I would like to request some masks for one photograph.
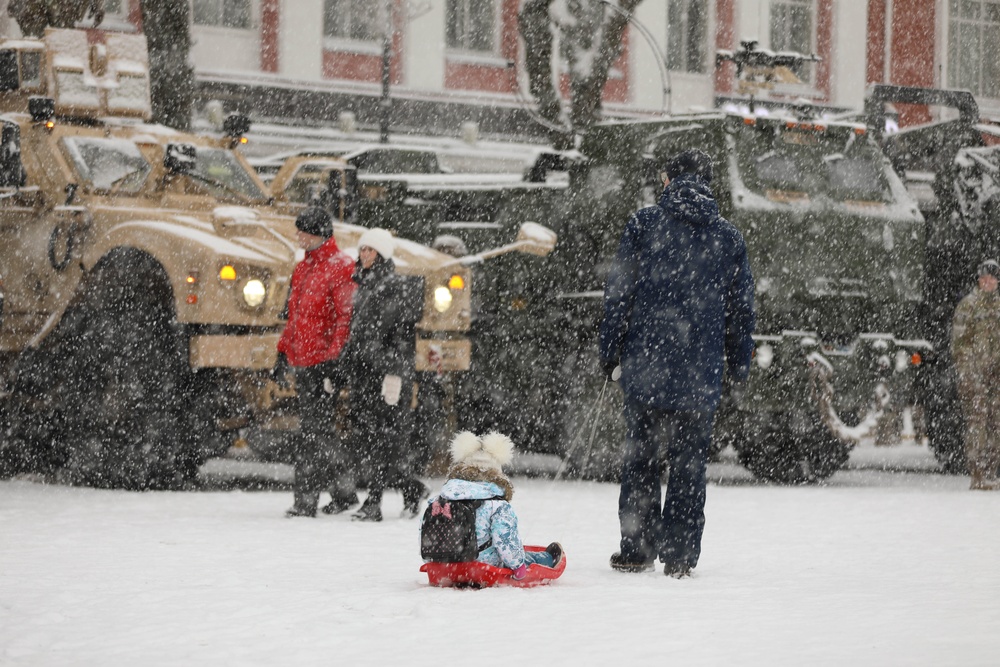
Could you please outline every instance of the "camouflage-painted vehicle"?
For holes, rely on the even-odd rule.
[[[759,107],[755,110],[722,111],[644,121],[605,121],[589,129],[578,149],[582,159],[566,156],[571,185],[560,221],[552,224],[562,241],[546,266],[554,270],[539,280],[537,299],[526,309],[540,345],[553,356],[546,360],[535,356],[530,372],[558,389],[537,428],[559,439],[568,470],[589,476],[610,477],[617,472],[617,456],[624,429],[620,417],[620,392],[609,391],[601,401],[603,378],[597,366],[596,331],[600,318],[604,279],[625,221],[638,207],[654,203],[662,188],[658,169],[671,154],[695,146],[711,154],[717,171],[712,186],[723,214],[745,235],[757,283],[757,349],[749,383],[735,392],[727,386],[717,419],[716,446],[733,445],[741,461],[758,477],[791,483],[821,480],[839,469],[860,439],[898,437],[906,414],[913,414],[913,429],[919,432],[923,361],[931,348],[923,336],[925,224],[923,216],[867,125],[861,122],[821,120],[809,111]]]
[[[974,287],[976,267],[985,259],[1000,257],[1000,202],[998,198],[1000,159],[996,125],[981,124],[978,106],[971,92],[960,90],[929,89],[882,85],[873,88],[866,102],[867,124],[878,132],[880,143],[924,215],[927,225],[922,337],[931,343],[933,350],[926,355],[920,385],[920,395],[928,437],[940,463],[948,471],[965,474],[966,470],[963,441],[964,419],[958,399],[950,354],[951,324],[957,302]],[[925,112],[925,121],[900,128],[898,132],[884,132],[888,104],[907,105]]]
[[[0,469],[60,470],[70,479],[99,485],[138,488],[174,485],[194,475],[200,462],[226,448],[241,432],[295,428],[294,388],[283,388],[269,379],[296,252],[293,209],[277,204],[237,149],[247,128],[246,118],[230,120],[226,137],[190,135],[149,123],[149,83],[144,36],[107,33],[102,44],[89,44],[87,32],[49,29],[43,40],[0,41],[0,268],[5,295],[0,336],[1,417]],[[396,257],[399,272],[425,278],[424,316],[418,324],[417,368],[432,373],[469,367],[470,269],[457,259],[412,242],[400,241]],[[339,246],[352,253],[363,228],[349,224],[334,226]],[[545,254],[553,239],[528,231],[515,249]]]
[[[712,184],[723,215],[738,226],[746,240],[755,277],[758,320],[754,369],[738,401],[731,392],[720,410],[716,431],[719,444],[731,443],[751,472],[768,479],[793,482],[825,478],[844,465],[851,446],[863,435],[873,435],[878,417],[888,407],[902,408],[913,403],[913,367],[928,346],[918,339],[924,248],[924,222],[917,206],[864,125],[824,121],[785,113],[769,115],[722,113],[641,123],[603,124],[588,135],[583,150],[587,157],[617,171],[625,192],[613,219],[624,220],[635,206],[642,184],[655,183],[649,169],[685,147],[698,146],[713,156],[717,172]]]

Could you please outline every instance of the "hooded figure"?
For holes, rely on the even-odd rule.
[[[711,190],[712,160],[706,153],[693,149],[677,154],[665,166],[665,188],[656,206],[642,208],[627,221],[605,289],[604,314],[599,335],[601,364],[609,380],[616,380],[619,365],[627,430],[622,463],[619,508],[622,549],[611,557],[611,567],[625,573],[651,569],[658,556],[668,576],[688,577],[700,557],[706,487],[705,473],[715,411],[720,400],[724,371],[735,384],[747,380],[754,343],[751,336],[755,327],[754,288],[745,241],[736,227],[722,217]],[[661,498],[660,451],[666,451],[669,471],[665,498]]]
[[[476,560],[497,567],[513,569],[513,578],[519,579],[525,576],[527,566],[536,563],[552,568],[562,556],[562,547],[557,543],[551,543],[545,552],[525,552],[519,533],[517,517],[510,502],[513,495],[513,486],[501,468],[513,459],[514,445],[508,436],[493,432],[481,437],[469,431],[457,433],[450,446],[452,464],[448,472],[448,478],[438,495],[428,501],[430,506],[440,499],[452,500],[480,500],[484,502],[477,508],[475,521],[477,545],[490,544],[480,552]]]

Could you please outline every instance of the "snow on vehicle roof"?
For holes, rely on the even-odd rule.
[[[547,144],[480,139],[473,145],[456,137],[421,135],[401,135],[394,137],[392,142],[384,144],[378,143],[378,133],[359,131],[347,133],[332,127],[311,127],[293,126],[270,123],[255,123],[248,135],[250,142],[242,150],[255,169],[277,168],[289,157],[311,154],[341,157],[351,152],[374,148],[388,148],[411,151],[430,151],[436,154],[440,165],[456,172],[488,172],[521,173],[534,162],[539,154],[554,152]]]

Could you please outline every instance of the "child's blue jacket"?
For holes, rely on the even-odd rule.
[[[503,499],[504,492],[497,484],[490,482],[477,482],[458,479],[449,479],[443,486],[439,495],[428,500],[428,506],[439,497],[450,500],[485,500],[476,512],[476,527],[477,543],[481,545],[492,539],[492,545],[479,553],[478,561],[495,566],[516,569],[525,563],[523,544],[518,533],[518,519],[510,503]]]

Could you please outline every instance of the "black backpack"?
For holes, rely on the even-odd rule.
[[[475,521],[476,510],[483,504],[484,500],[450,500],[439,496],[424,512],[421,534],[421,556],[425,561],[436,562],[468,562],[476,560],[480,552],[490,547],[492,543],[492,538],[482,545],[477,544]]]

